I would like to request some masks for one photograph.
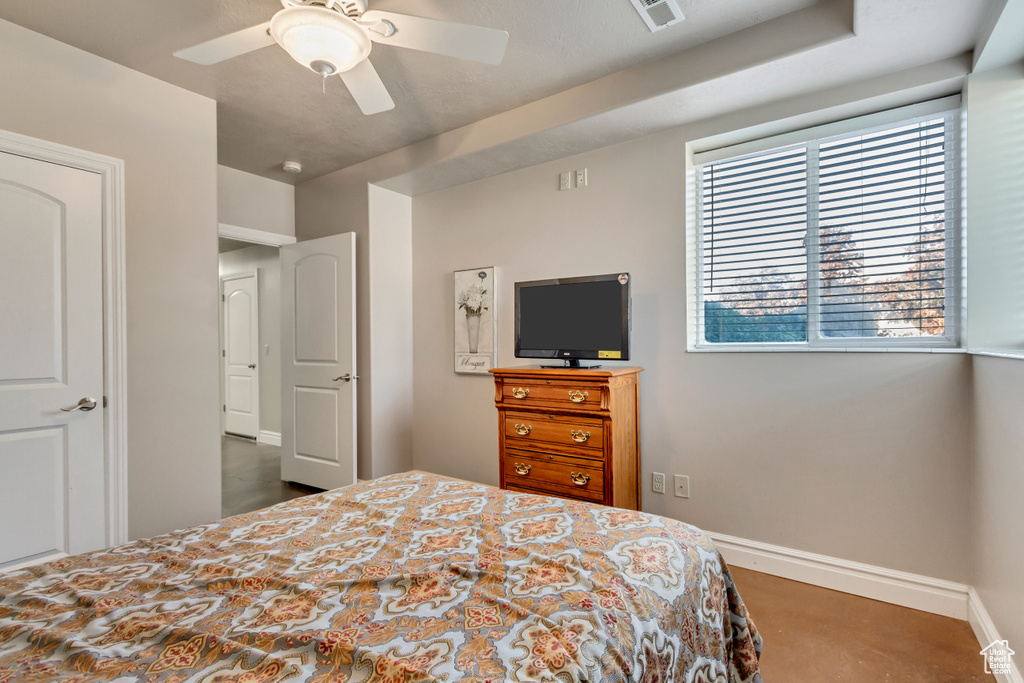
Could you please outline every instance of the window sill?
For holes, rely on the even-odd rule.
[[[851,353],[931,353],[954,354],[975,353],[961,347],[906,347],[902,348],[890,347],[856,347],[790,346],[717,344],[713,346],[698,345],[687,348],[687,352],[706,353],[731,353],[735,352],[752,353],[834,353],[838,352]],[[1012,356],[1024,359],[1024,350],[1018,356]]]
[[[999,348],[971,348],[966,351],[972,355],[1024,360],[1024,349],[1016,348],[1001,349]]]

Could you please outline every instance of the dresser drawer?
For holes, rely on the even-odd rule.
[[[590,457],[603,457],[604,435],[603,420],[583,417],[549,415],[545,413],[505,412],[504,434],[507,447],[533,449],[544,446],[535,444],[554,444],[589,453]]]
[[[507,451],[505,457],[503,467],[506,486],[520,487],[592,501],[601,502],[604,498],[604,467],[595,466],[593,462],[581,459],[574,462],[569,458],[561,458],[557,460],[545,460],[537,458],[534,454],[512,451]]]
[[[559,408],[569,408],[577,410],[600,410],[602,405],[602,384],[593,382],[552,381],[536,380],[516,380],[510,379],[503,382],[501,402],[509,408],[516,406],[535,406]]]
[[[592,498],[566,494],[559,491],[542,491],[515,486],[507,484],[504,488],[506,490],[522,493],[536,495],[550,496],[577,501],[599,503],[603,503],[603,501]]]

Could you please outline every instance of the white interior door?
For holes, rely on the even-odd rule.
[[[256,439],[259,429],[259,370],[258,273],[222,277],[223,338],[224,348],[222,352],[224,371],[224,432]]]
[[[99,174],[0,152],[0,568],[104,547],[106,538],[103,378],[102,180]]]
[[[281,247],[282,343],[282,479],[325,489],[332,489],[354,483],[356,478],[356,380],[355,267],[355,233],[346,233]]]

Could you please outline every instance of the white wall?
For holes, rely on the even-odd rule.
[[[217,169],[219,223],[291,236],[295,236],[295,188],[291,185],[219,165]]]
[[[1024,63],[970,76],[967,89],[967,189],[969,281],[968,294],[968,343],[971,348],[1017,350],[1024,353],[1024,265],[1024,174],[1021,169],[1024,147]]]
[[[1024,144],[1024,64],[1017,65],[972,76],[968,85],[968,202],[969,342],[972,347],[994,347],[1003,351],[1024,352]],[[1024,508],[1020,502],[1024,488],[1024,360],[975,356],[973,367],[973,412],[974,416],[972,526],[971,531],[972,581],[1001,635],[1013,644],[1024,644]]]
[[[281,336],[280,261],[278,248],[259,245],[219,254],[219,273],[221,277],[235,274],[258,271],[259,321],[259,380],[259,430],[281,434],[281,359],[280,352]]]
[[[128,487],[129,535],[134,539],[220,518],[220,481],[218,385],[216,102],[0,20],[0,128],[123,159],[126,173]]]
[[[684,145],[694,132],[679,129],[629,143],[413,198],[415,468],[493,484],[497,482],[497,428],[491,380],[452,373],[452,271],[468,267],[496,265],[499,365],[527,365],[513,357],[513,282],[520,280],[627,271],[632,274],[634,356],[629,365],[640,365],[643,508],[726,534],[956,581],[968,580],[968,534],[969,360],[965,355],[849,353],[686,353]],[[691,499],[650,493],[651,471],[691,475]],[[559,171],[588,167],[589,187],[558,192]]]
[[[413,366],[412,291],[412,201],[410,197],[371,184],[368,189],[368,216],[370,229],[369,275],[372,286],[370,293],[370,374],[372,385],[361,383],[360,391],[370,390],[371,429],[370,448],[360,451],[360,471],[374,478],[411,469],[413,460],[413,403],[412,388]]]
[[[1017,359],[974,357],[974,416],[972,545],[972,581],[1001,637],[1017,644],[1024,643],[1024,509],[1022,502],[1024,483],[1024,361]]]

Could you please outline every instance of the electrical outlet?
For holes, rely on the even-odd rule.
[[[656,493],[665,493],[665,474],[656,472],[652,473],[652,490]]]
[[[584,169],[576,170],[576,187],[583,187],[587,185],[587,170],[585,167]]]
[[[571,172],[565,172],[560,174],[560,190],[562,191],[571,190],[571,184],[572,176]]]
[[[689,485],[689,476],[676,474],[674,477],[675,489],[675,496],[685,498],[690,498]]]

